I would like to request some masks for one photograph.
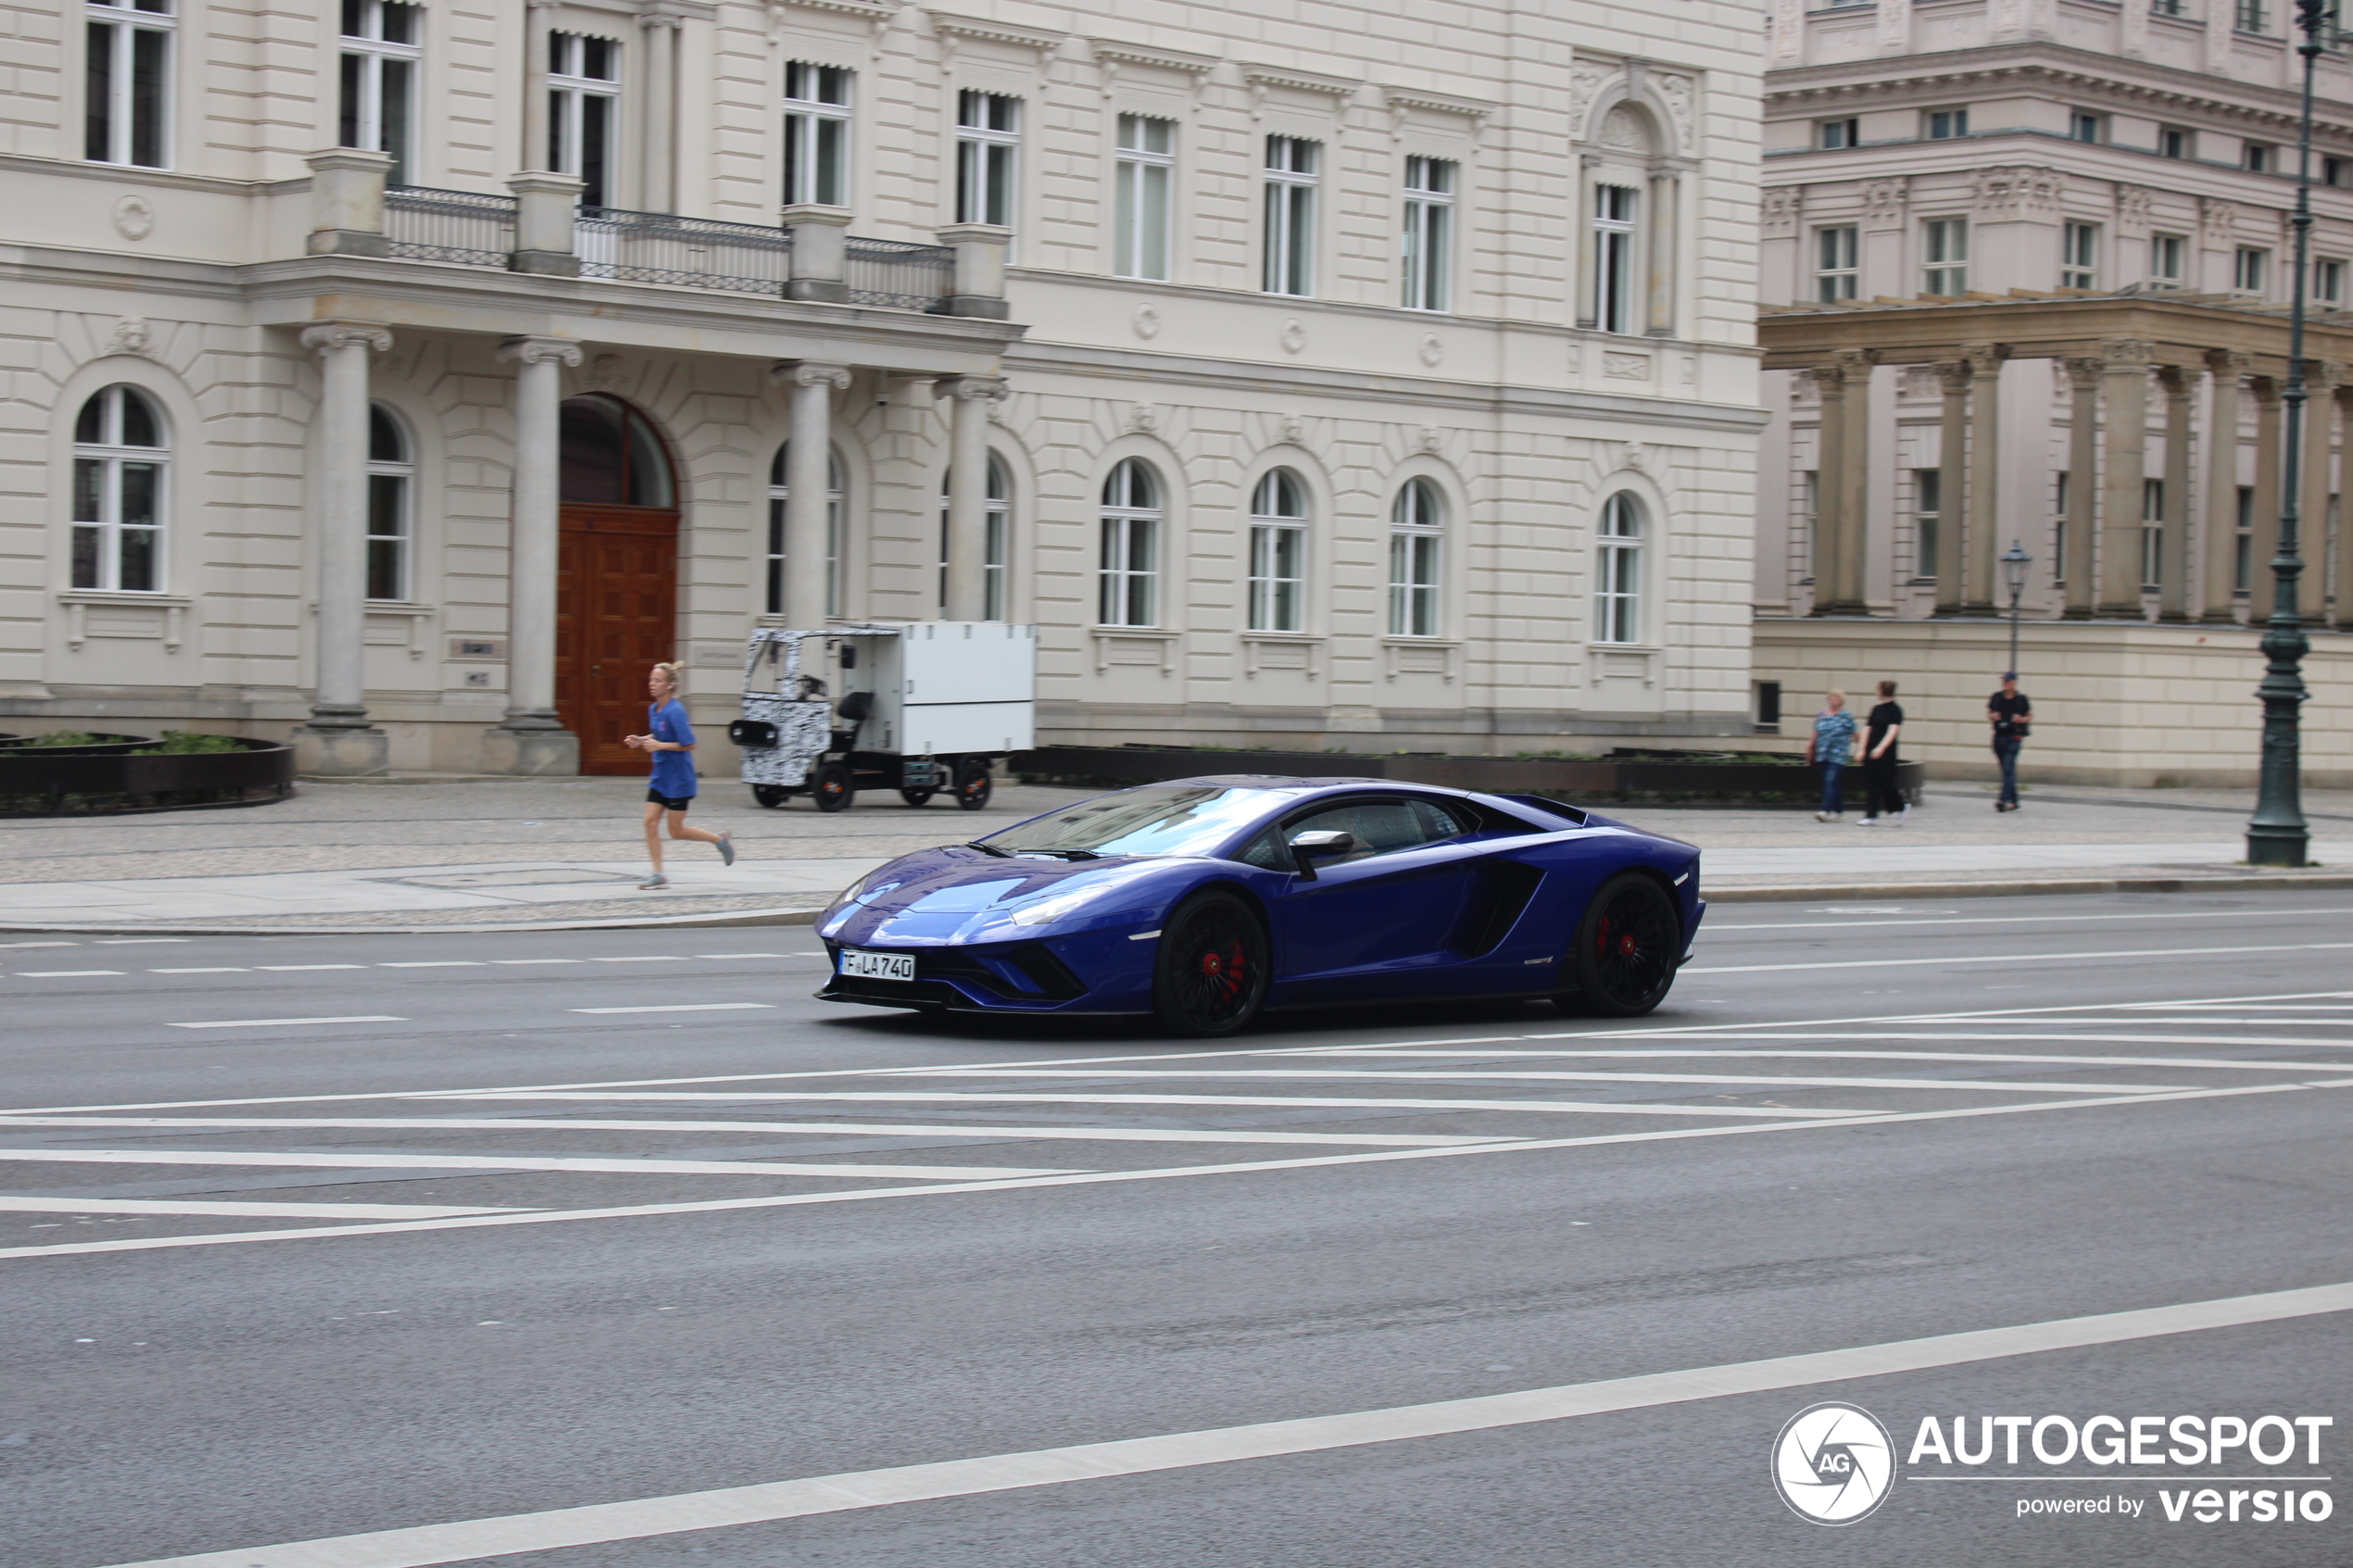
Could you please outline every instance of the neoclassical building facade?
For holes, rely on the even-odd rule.
[[[2258,761],[2258,623],[2269,615],[2283,483],[2301,483],[2304,616],[2317,625],[2304,753],[2313,777],[2353,781],[2353,563],[2343,509],[2346,398],[2353,394],[2353,66],[2340,48],[2322,57],[2311,248],[2309,462],[2289,477],[2281,462],[2297,125],[2290,7],[2251,0],[1873,0],[1818,7],[1780,0],[1769,30],[1762,240],[1766,439],[1755,578],[1758,693],[1790,711],[1794,736],[1826,688],[1898,678],[1914,721],[1904,741],[1949,771],[1990,772],[1983,703],[2008,658],[2003,553],[2024,552],[2022,672],[2045,732],[2033,745],[2045,776],[2100,783],[2251,784]]]
[[[885,0],[363,0],[264,11],[211,0],[7,0],[13,58],[0,129],[7,441],[0,445],[0,727],[293,733],[312,771],[631,770],[646,661],[684,660],[698,717],[724,721],[752,625],[1002,618],[1039,626],[1041,735],[1064,740],[1504,752],[1745,731],[1757,412],[1753,323],[1758,74],[1741,6],[1707,0],[1670,34],[1631,5],[1478,0],[1441,19],[1333,0],[1263,8],[983,2],[962,13]]]

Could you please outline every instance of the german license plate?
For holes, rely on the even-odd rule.
[[[843,976],[912,982],[915,978],[915,960],[913,954],[899,954],[846,948],[840,951],[838,972]]]

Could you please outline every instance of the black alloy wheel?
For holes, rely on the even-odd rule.
[[[833,813],[848,809],[855,798],[855,779],[847,764],[836,761],[822,763],[812,774],[812,791],[816,806],[821,812]]]
[[[954,770],[954,786],[958,806],[964,810],[976,810],[987,807],[993,791],[993,782],[987,759],[967,757],[957,763]]]
[[[925,806],[937,791],[932,787],[902,788],[899,792],[907,805],[918,808]]]
[[[755,784],[750,787],[756,802],[762,809],[775,809],[781,807],[790,796],[792,792],[786,787],[767,784]]]
[[[1566,1012],[1604,1017],[1636,1017],[1651,1012],[1666,998],[1677,973],[1682,944],[1681,921],[1674,899],[1657,880],[1642,872],[1624,872],[1607,880],[1593,897],[1579,925],[1573,950],[1562,965],[1565,989],[1553,999]]]
[[[1174,910],[1164,922],[1155,956],[1153,1007],[1155,1020],[1164,1032],[1191,1038],[1230,1035],[1245,1026],[1257,1012],[1269,986],[1270,951],[1265,928],[1254,909],[1232,894],[1212,890],[1199,894]]]

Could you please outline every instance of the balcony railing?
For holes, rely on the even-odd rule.
[[[619,209],[584,207],[574,227],[582,276],[743,293],[781,295],[791,275],[791,236],[782,229]]]
[[[515,245],[517,201],[511,196],[409,187],[387,188],[384,196],[384,229],[389,256],[501,270],[507,267]]]
[[[954,252],[950,246],[850,237],[846,242],[846,282],[849,304],[925,311],[936,310],[953,290]]]

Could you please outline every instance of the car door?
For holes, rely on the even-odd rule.
[[[1352,995],[1393,995],[1431,966],[1449,961],[1449,940],[1461,925],[1478,857],[1474,821],[1460,807],[1400,794],[1367,795],[1326,801],[1280,825],[1280,839],[1286,844],[1305,832],[1341,831],[1356,836],[1361,848],[1348,858],[1317,861],[1314,878],[1294,872],[1276,903],[1279,976],[1317,988],[1345,986]]]

